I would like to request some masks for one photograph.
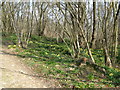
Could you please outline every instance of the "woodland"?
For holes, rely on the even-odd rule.
[[[10,49],[14,49],[18,57],[25,58],[25,62],[28,66],[32,67],[34,71],[43,76],[47,78],[52,78],[56,80],[61,84],[62,88],[120,88],[120,2],[108,2],[104,1],[98,2],[92,2],[88,1],[84,2],[66,2],[61,0],[60,2],[5,2],[0,2],[0,33],[2,37],[2,45],[6,46]]]

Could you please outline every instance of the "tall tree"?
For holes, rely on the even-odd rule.
[[[91,46],[89,47],[95,48],[96,35],[96,2],[93,2],[93,31],[92,35]]]

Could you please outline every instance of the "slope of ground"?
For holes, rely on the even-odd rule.
[[[9,51],[12,49],[14,49],[11,55],[15,55],[18,56],[23,57],[24,60],[23,60],[27,65],[31,67],[31,69],[35,71],[37,74],[37,76],[45,77],[50,79],[50,78],[54,79],[58,81],[62,87],[67,88],[73,87],[76,88],[104,88],[119,87],[120,77],[119,79],[120,71],[118,68],[112,68],[104,67],[104,59],[103,50],[100,49],[92,50],[93,58],[94,56],[97,66],[95,65],[87,65],[80,67],[76,67],[75,62],[75,60],[70,56],[70,52],[64,43],[56,43],[56,39],[44,37],[32,36],[28,44],[28,47],[25,49],[18,47],[17,46],[17,39],[15,35],[9,35],[8,37],[4,37],[2,41],[4,42],[1,42],[9,48],[8,52]],[[86,49],[82,49],[81,47],[81,53],[80,57],[89,57]],[[104,75],[103,72],[102,72],[98,72],[102,70],[103,71],[105,68],[106,72]],[[27,73],[20,72],[19,73],[25,74]],[[95,66],[97,68],[92,68]],[[54,81],[49,81],[52,82],[56,82]],[[69,43],[69,39],[67,42]],[[7,55],[7,52],[3,52],[6,53]],[[4,67],[3,70],[5,70]],[[57,85],[58,87],[60,86],[58,85]],[[10,56],[9,52],[8,53]],[[28,74],[30,75],[29,72]],[[99,71],[98,69],[99,67]]]

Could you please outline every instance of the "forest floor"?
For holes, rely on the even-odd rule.
[[[110,68],[104,66],[104,57],[103,50],[101,49],[92,49],[92,53],[96,63],[96,67],[92,66],[87,63],[83,66],[77,67],[75,63],[76,59],[74,59],[70,56],[70,52],[67,47],[64,43],[57,43],[55,38],[42,37],[36,36],[32,36],[28,44],[28,47],[24,49],[19,47],[17,47],[17,38],[14,34],[12,35],[7,35],[7,37],[2,38],[2,43],[3,47],[0,50],[0,56],[1,60],[0,65],[1,63],[0,69],[2,73],[1,78],[2,79],[0,85],[3,85],[0,87],[9,88],[55,88],[59,87],[66,88],[117,88],[120,86],[119,81],[120,83],[120,76],[119,61],[117,67]],[[87,49],[80,48],[81,52],[80,58],[81,57],[85,57],[89,58],[89,56],[87,52]],[[106,73],[101,72],[104,68],[106,72]],[[119,55],[116,60],[120,59]],[[120,52],[120,48],[118,48],[119,50],[119,54]],[[68,43],[69,45],[69,41],[67,41]],[[99,71],[98,69],[97,67],[99,67]]]
[[[0,71],[3,73],[0,73],[0,86],[1,84],[0,88],[47,88],[54,87],[54,88],[56,87],[55,82],[54,80],[47,79],[45,78],[33,76],[35,75],[34,71],[31,71],[33,70],[22,62],[23,58],[22,58],[15,56],[14,52],[11,51],[13,50],[6,48],[8,47],[2,46],[4,47],[0,48]]]

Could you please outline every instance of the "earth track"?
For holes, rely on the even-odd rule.
[[[34,71],[31,70],[30,67],[29,67],[22,62],[22,59],[24,59],[11,54],[8,54],[12,52],[9,48],[8,50],[7,47],[4,47],[0,49],[0,71],[3,73],[0,73],[0,86],[1,84],[0,88],[56,88],[55,81],[56,80],[52,80],[41,77],[35,75]]]

